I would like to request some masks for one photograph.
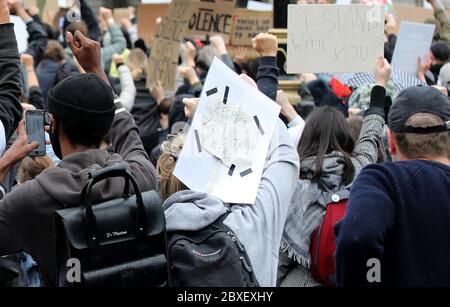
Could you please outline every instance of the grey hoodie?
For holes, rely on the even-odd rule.
[[[182,230],[199,230],[211,224],[219,217],[228,211],[230,212],[224,223],[233,230],[246,249],[257,279],[261,286],[275,286],[276,282],[279,250],[281,238],[291,197],[294,191],[299,169],[299,160],[297,152],[287,132],[285,125],[279,120],[273,135],[256,200],[254,204],[227,204],[208,194],[185,190],[175,193],[164,202],[167,229],[169,233]]]
[[[123,109],[117,109],[110,135],[114,155],[105,150],[93,149],[67,156],[59,163],[58,167],[48,168],[33,180],[27,182],[12,192],[4,196],[0,203],[0,256],[24,251],[31,255],[38,264],[40,269],[49,285],[55,286],[56,280],[56,274],[54,236],[54,211],[66,207],[80,206],[81,191],[88,179],[88,171],[120,163],[125,163],[138,183],[141,192],[157,189],[156,171],[150,162],[139,137],[138,130],[131,115]],[[93,204],[120,197],[124,188],[124,180],[120,178],[109,178],[95,185],[92,192]]]

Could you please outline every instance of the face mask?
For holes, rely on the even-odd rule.
[[[62,154],[61,148],[57,131],[53,132],[52,125],[50,128],[49,135],[51,144],[54,152],[57,157],[61,160],[63,159]]]

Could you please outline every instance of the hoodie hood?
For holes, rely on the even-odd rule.
[[[205,193],[188,190],[184,190],[173,194],[164,202],[163,206],[165,211],[166,223],[166,228],[167,232],[182,231],[197,231],[208,226],[218,219],[221,216],[229,211],[229,207],[220,200]]]
[[[68,207],[78,206],[80,203],[80,193],[88,180],[88,173],[93,170],[102,168],[123,162],[121,156],[117,154],[109,154],[106,150],[96,149],[91,149],[80,153],[76,153],[66,157],[55,167],[49,168],[36,177],[36,179],[40,185],[52,198]],[[124,181],[122,178],[108,178],[94,185],[91,196],[94,204],[95,203],[120,197],[123,191]]]

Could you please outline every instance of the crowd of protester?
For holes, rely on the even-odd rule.
[[[168,234],[181,231],[200,231],[229,211],[224,222],[244,245],[259,285],[296,287],[323,286],[312,274],[311,239],[330,203],[349,198],[345,217],[336,225],[335,282],[337,286],[450,286],[450,165],[450,23],[440,0],[428,0],[434,9],[436,30],[428,58],[418,60],[416,77],[424,84],[396,93],[392,88],[390,63],[397,39],[386,29],[385,54],[374,63],[375,83],[355,88],[323,75],[302,74],[297,103],[292,104],[282,90],[278,90],[277,37],[263,32],[253,39],[253,48],[260,56],[256,59],[247,59],[244,48],[237,49],[232,57],[223,38],[217,34],[205,41],[187,39],[181,46],[176,92],[167,91],[159,82],[147,88],[148,61],[151,49],[137,33],[137,18],[115,20],[111,9],[101,7],[96,15],[85,0],[80,0],[80,21],[70,23],[66,18],[59,29],[43,23],[36,8],[25,10],[19,0],[0,0],[0,151],[4,154],[0,160],[0,284],[16,286],[56,286],[54,210],[79,206],[80,194],[90,171],[120,163],[127,165],[141,191],[157,190],[163,200]],[[255,204],[228,204],[208,194],[190,190],[172,174],[184,144],[184,135],[177,134],[180,123],[190,123],[194,116],[208,71],[215,56],[282,108],[268,152]],[[27,156],[38,144],[28,142],[23,116],[24,110],[45,109],[49,114],[47,156],[34,158]],[[121,197],[123,182],[118,178],[110,178],[96,185],[92,193],[94,203]],[[10,14],[18,15],[26,24],[29,35],[28,49],[19,55]],[[369,258],[381,261],[381,280],[374,284],[367,277]],[[17,268],[19,275],[12,280],[4,281],[7,272]]]

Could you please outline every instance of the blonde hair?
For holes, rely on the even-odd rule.
[[[46,156],[38,157],[30,158],[32,157],[25,157],[22,161],[19,168],[18,175],[17,179],[19,184],[22,184],[30,180],[34,179],[46,169],[54,166],[54,164],[50,157],[47,154]]]
[[[165,200],[170,196],[175,193],[182,190],[186,190],[187,188],[184,184],[173,175],[173,173],[175,166],[184,144],[184,135],[180,134],[181,135],[169,135],[167,140],[161,144],[161,154],[158,160],[157,165],[157,174],[158,174],[160,194],[162,199]]]
[[[148,59],[146,54],[143,50],[139,48],[134,48],[130,53],[127,60],[126,59],[126,64],[130,70],[135,81],[139,81],[142,77],[145,74],[148,63]]]

